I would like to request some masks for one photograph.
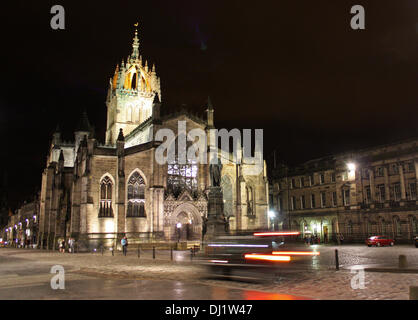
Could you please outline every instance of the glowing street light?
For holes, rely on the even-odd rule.
[[[276,214],[273,210],[270,210],[268,213],[269,218],[271,219],[275,218]]]
[[[355,173],[356,167],[355,163],[349,162],[351,163],[347,163],[348,173],[348,180],[355,180]]]
[[[178,238],[177,242],[180,242],[181,233],[180,231],[180,227],[181,229],[182,225],[179,221],[176,225],[177,228]]]
[[[356,167],[357,166],[353,163],[348,163],[347,166],[348,170],[351,171],[355,171]]]

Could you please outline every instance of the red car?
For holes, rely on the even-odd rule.
[[[393,246],[395,242],[394,240],[384,236],[372,236],[366,240],[366,243],[369,247],[374,246],[379,246],[377,247],[384,246]]]

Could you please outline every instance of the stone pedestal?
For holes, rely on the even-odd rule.
[[[218,236],[226,234],[226,222],[224,214],[224,209],[223,196],[221,187],[210,187],[208,198],[208,212],[206,226],[206,233],[204,237],[205,240],[210,240],[215,238]]]

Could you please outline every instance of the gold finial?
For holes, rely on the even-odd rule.
[[[138,22],[133,25],[136,27],[138,27],[139,23]]]

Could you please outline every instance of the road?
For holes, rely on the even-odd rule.
[[[151,251],[142,251],[139,259],[136,252],[131,250],[126,258],[118,252],[113,256],[108,252],[103,255],[99,253],[62,254],[48,251],[4,248],[0,248],[0,299],[100,299],[203,300],[222,299],[228,300],[241,299],[361,299],[408,299],[409,285],[418,285],[418,274],[367,272],[365,279],[365,288],[357,291],[351,287],[352,274],[350,268],[355,267],[397,267],[399,254],[405,254],[411,268],[418,268],[418,249],[412,246],[400,246],[378,248],[359,245],[327,246],[320,245],[311,248],[320,252],[320,256],[305,264],[296,266],[301,269],[284,269],[277,280],[269,283],[250,283],[210,279],[199,264],[190,261],[189,252],[174,252],[174,261],[170,261],[170,252],[157,251],[155,261]],[[62,265],[65,270],[65,290],[51,290],[50,280],[54,275],[50,272],[52,265]],[[335,249],[339,250],[340,271],[335,272]]]
[[[56,274],[51,274],[51,261],[45,262],[26,259],[24,251],[17,255],[9,250],[1,250],[0,255],[0,300],[24,300],[31,299],[66,300],[81,299],[96,300],[100,299],[129,300],[209,300],[217,299],[234,300],[283,300],[308,299],[304,297],[284,294],[233,288],[229,288],[221,286],[201,284],[187,281],[161,280],[140,280],[106,279],[101,277],[89,276],[77,273],[75,268],[64,264],[65,274],[65,289],[51,289],[51,279]]]

